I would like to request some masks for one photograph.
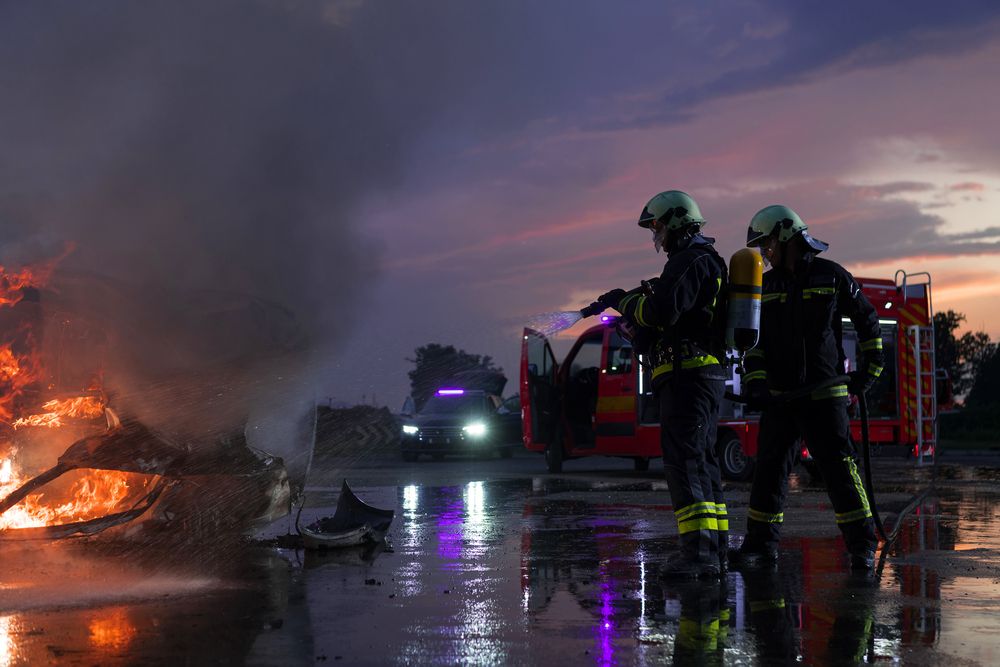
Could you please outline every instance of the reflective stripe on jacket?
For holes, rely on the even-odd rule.
[[[859,345],[867,372],[877,377],[882,368],[882,344],[877,313],[852,275],[837,263],[809,254],[799,264],[794,273],[775,267],[763,275],[760,344],[746,355],[744,382],[765,381],[774,394],[791,391],[843,374],[845,369],[842,341],[842,317],[849,318],[858,333]],[[847,396],[847,385],[837,385],[813,393],[813,399]]]

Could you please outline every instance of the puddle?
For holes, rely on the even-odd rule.
[[[359,487],[354,490],[372,505],[395,508],[391,552],[346,551],[324,555],[246,546],[229,549],[173,564],[170,556],[96,555],[85,545],[50,547],[60,557],[42,558],[0,581],[0,666],[61,660],[106,664],[191,661],[258,664],[308,664],[341,658],[345,664],[490,664],[535,663],[608,665],[666,661],[701,664],[912,662],[932,665],[949,659],[997,665],[1000,585],[1000,490],[982,486],[946,486],[928,495],[908,514],[878,577],[849,574],[823,490],[796,490],[777,570],[748,577],[733,571],[722,581],[661,585],[657,565],[675,546],[676,526],[661,483],[654,480],[591,481],[527,476],[517,479],[437,486]],[[885,513],[891,516],[907,505],[915,488],[897,480],[887,489]],[[331,513],[336,492],[318,489],[310,513]],[[745,501],[732,501],[733,531],[741,532]]]

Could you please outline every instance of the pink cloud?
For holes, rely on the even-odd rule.
[[[949,189],[953,191],[963,191],[982,192],[986,190],[986,186],[984,184],[976,182],[965,182],[951,185]]]

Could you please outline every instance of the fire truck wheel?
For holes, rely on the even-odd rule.
[[[546,445],[545,452],[545,460],[548,472],[553,473],[558,473],[562,472],[563,456],[562,446],[552,444],[551,442]]]
[[[717,443],[717,451],[723,477],[737,481],[746,481],[752,478],[753,470],[753,461],[745,454],[741,443],[736,434],[730,431],[721,431]]]
[[[650,464],[650,459],[646,457],[633,457],[634,469],[637,471],[648,471]]]

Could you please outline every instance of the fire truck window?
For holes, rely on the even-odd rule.
[[[573,432],[574,440],[578,446],[594,442],[593,422],[598,396],[598,381],[603,343],[603,332],[599,332],[583,340],[570,362],[570,368],[566,390],[566,414]]]
[[[867,394],[867,399],[870,418],[898,418],[896,349],[897,344],[895,324],[883,323],[881,327],[884,360],[882,373]],[[850,322],[845,320],[843,331],[843,344],[848,372],[860,368],[863,360],[857,341],[857,334]],[[851,418],[859,418],[859,408],[854,404],[851,409]]]
[[[601,365],[602,336],[600,333],[595,336],[589,338],[583,341],[570,363],[570,370],[569,374],[571,379],[576,378],[587,369],[599,369]]]
[[[607,375],[613,375],[628,374],[632,372],[633,354],[633,349],[631,343],[625,339],[615,331],[612,331],[609,336],[609,340],[607,362],[604,370]]]

